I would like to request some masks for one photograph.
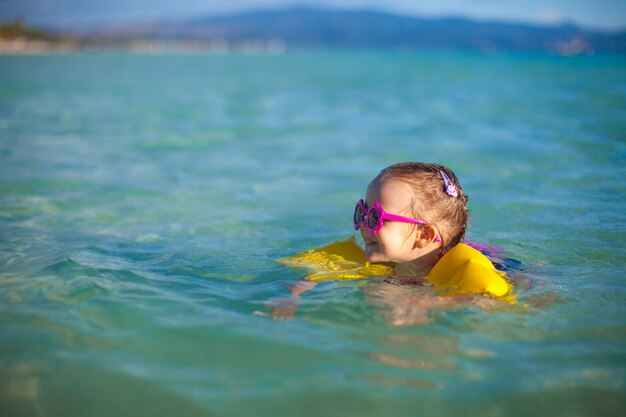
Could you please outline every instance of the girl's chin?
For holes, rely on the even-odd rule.
[[[389,258],[386,254],[382,252],[377,244],[370,244],[365,246],[365,256],[369,262],[378,263],[386,263],[393,262],[393,260]]]
[[[379,252],[375,250],[369,250],[366,247],[365,254],[368,261],[372,263],[379,263],[392,264],[396,265],[399,261],[395,259],[390,258],[383,253]]]
[[[390,262],[390,261],[387,257],[380,253],[372,250],[373,251],[365,250],[365,255],[368,261],[371,262],[377,263],[386,262]]]

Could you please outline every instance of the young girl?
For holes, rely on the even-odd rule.
[[[407,162],[393,165],[381,171],[368,186],[365,200],[358,200],[354,214],[354,228],[360,230],[365,246],[365,255],[370,262],[390,262],[394,264],[396,275],[425,277],[444,253],[462,241],[466,231],[468,219],[467,196],[463,191],[454,172],[443,165],[417,162]]]
[[[510,286],[495,269],[492,263],[477,251],[461,243],[466,232],[468,219],[467,196],[463,191],[454,172],[448,168],[438,164],[415,162],[406,162],[390,166],[382,170],[369,184],[365,198],[357,202],[353,217],[353,225],[361,234],[365,246],[364,254],[367,261],[377,264],[385,264],[393,268],[392,280],[398,284],[427,283],[441,291],[441,295],[421,296],[412,306],[418,305],[422,315],[433,305],[447,305],[454,301],[444,294],[484,294],[503,296],[510,292]],[[271,305],[275,319],[292,317],[300,294],[315,287],[315,281],[301,281],[290,289],[293,298]],[[397,305],[399,290],[381,287],[375,292]],[[339,254],[331,252],[333,245],[303,253],[327,256],[331,263]],[[303,257],[306,261],[311,258],[299,254],[295,265],[306,266],[298,263]],[[336,265],[331,264],[329,269],[336,270]],[[350,242],[344,241],[340,243],[350,246]],[[355,244],[352,249],[360,250]],[[310,262],[317,268],[316,262]],[[393,296],[387,296],[390,290]]]

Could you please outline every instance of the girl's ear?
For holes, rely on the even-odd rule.
[[[440,236],[438,230],[434,226],[429,224],[430,225],[424,225],[420,227],[416,234],[416,238],[415,242],[414,247],[419,249],[423,248],[430,243],[436,242],[437,236]]]

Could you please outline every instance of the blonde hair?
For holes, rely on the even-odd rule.
[[[452,170],[444,166],[437,164],[417,162],[405,162],[392,165],[382,170],[376,178],[381,179],[395,179],[404,181],[411,186],[413,190],[412,209],[414,217],[418,218],[436,226],[439,230],[444,244],[443,251],[447,251],[463,240],[466,232],[469,216],[467,206],[468,196],[464,193],[456,176]]]

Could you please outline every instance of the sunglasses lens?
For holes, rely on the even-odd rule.
[[[372,230],[376,229],[379,223],[380,213],[378,209],[374,208],[372,208],[369,213],[368,219],[368,227]]]
[[[362,205],[357,203],[354,214],[353,219],[353,220],[355,227],[359,227],[363,220],[363,209]]]

